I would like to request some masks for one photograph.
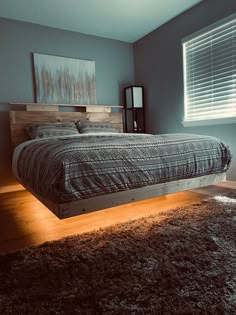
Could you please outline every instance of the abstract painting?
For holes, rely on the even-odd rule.
[[[36,99],[37,103],[66,104],[96,104],[96,91],[95,68],[95,62],[90,60],[85,60],[70,58],[35,53],[33,54],[34,60],[34,69],[36,89]]]

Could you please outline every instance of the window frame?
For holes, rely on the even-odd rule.
[[[187,96],[188,98],[186,85],[187,77],[187,64],[185,47],[184,45],[190,41],[194,39],[196,40],[197,38],[207,34],[207,33],[216,29],[236,19],[236,13],[235,13],[231,15],[196,32],[182,39],[183,64],[183,69],[184,97],[184,118],[182,122],[182,123],[184,127],[199,126],[210,125],[229,124],[236,123],[236,115],[234,116],[227,117],[211,118],[202,120],[198,119],[192,120],[186,118],[187,108]],[[236,107],[236,102],[235,104],[235,109]],[[236,84],[236,82],[233,83]]]

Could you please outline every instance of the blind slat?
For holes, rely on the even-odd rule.
[[[236,25],[235,18],[233,18],[232,21],[232,23],[227,25],[222,25],[222,30],[218,29],[218,33],[216,29],[209,32],[207,32],[200,37],[198,36],[186,42],[185,41],[186,46],[198,46],[208,42],[211,38],[215,40],[217,40],[231,35],[231,33],[234,33]]]
[[[232,46],[235,46],[235,44],[233,40],[233,34],[231,34],[231,36],[226,40],[228,41],[220,41],[216,43],[212,43],[212,41],[210,40],[205,44],[200,47],[196,47],[192,48],[188,47],[185,47],[186,51],[190,59],[192,56],[196,56],[196,58],[206,54],[213,48],[213,51],[221,51],[225,49],[223,48],[227,49]]]
[[[195,106],[202,107],[202,110],[204,110],[204,106],[208,106],[209,105],[214,106],[216,107],[220,105],[224,105],[225,103],[225,107],[227,107],[227,103],[235,103],[236,99],[236,98],[232,97],[229,97],[227,100],[222,98],[209,98],[204,100],[200,102],[194,102],[190,103],[190,109],[188,110],[189,112],[193,109],[191,108],[195,108]]]
[[[229,111],[224,110],[220,110],[220,111],[209,112],[197,115],[192,115],[186,116],[190,119],[188,120],[198,120],[203,119],[218,118],[235,117],[236,111],[227,110]]]
[[[235,84],[234,80],[228,80],[230,81],[222,80],[224,81],[220,82],[217,83],[209,81],[205,84],[197,88],[189,89],[189,91],[188,95],[190,96],[195,95],[193,96],[197,97],[200,95],[212,92],[212,85],[214,85],[214,92],[217,93],[221,91],[224,91],[231,90],[235,89]]]
[[[232,57],[231,60],[223,60],[217,64],[213,63],[215,62],[211,60],[208,61],[212,63],[211,64],[207,64],[203,66],[198,68],[198,65],[194,65],[194,63],[191,69],[185,73],[189,76],[190,80],[193,75],[195,78],[200,77],[206,73],[206,72],[211,70],[211,72],[213,72],[215,76],[219,75],[222,73],[227,72],[233,74],[235,73],[235,71],[233,67],[234,65],[234,60]],[[211,75],[212,74],[208,72],[208,76],[210,77]]]
[[[195,69],[197,67],[204,67],[206,66],[206,62],[212,59],[212,61],[216,64],[224,63],[221,61],[234,60],[235,56],[233,55],[236,53],[232,53],[232,49],[235,49],[236,52],[236,50],[236,44],[233,48],[231,45],[231,50],[225,51],[227,52],[220,53],[216,56],[213,55],[209,53],[210,54],[203,56],[205,57],[200,59],[192,58],[188,58],[187,60],[191,65],[188,69],[188,73],[191,69]]]
[[[210,118],[208,117],[218,115],[220,114],[225,116],[226,114],[230,116],[228,117],[234,117],[236,110],[231,108],[226,108],[228,109],[220,109],[218,110],[208,109],[208,111],[199,113],[190,113],[187,117],[191,119],[193,119],[195,117],[197,119],[204,117]]]
[[[192,106],[190,110],[188,111],[189,115],[190,113],[205,112],[203,111],[207,112],[210,109],[215,108],[216,110],[220,108],[223,109],[223,108],[228,109],[232,109],[232,105],[236,100],[236,99],[230,99],[228,103],[223,102],[219,102],[216,104],[212,104],[211,102],[202,104],[201,106]]]
[[[194,94],[189,96],[188,99],[189,104],[198,104],[202,102],[203,102],[208,99],[212,99],[216,100],[218,99],[222,99],[226,101],[226,96],[227,94],[230,98],[235,91],[236,93],[236,88],[233,92],[232,89],[230,89],[225,92],[221,91],[212,95],[208,93],[201,94],[197,96],[195,95]]]
[[[214,84],[216,86],[217,84],[221,84],[221,83],[230,81],[235,82],[236,74],[235,76],[234,71],[228,71],[224,73],[218,73],[216,76],[215,74],[210,76],[210,75],[203,77],[205,76],[200,76],[194,80],[188,80],[188,84],[186,84],[186,87],[190,88],[194,88],[196,89],[201,87],[210,85]]]

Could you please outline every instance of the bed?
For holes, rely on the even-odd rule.
[[[230,165],[231,155],[229,148],[220,140],[212,137],[187,134],[158,135],[117,133],[113,132],[99,133],[94,132],[82,134],[48,137],[32,140],[28,140],[24,130],[27,125],[34,122],[43,123],[41,122],[71,121],[72,117],[74,121],[110,121],[116,130],[122,131],[122,113],[94,113],[40,112],[30,112],[10,111],[10,122],[14,149],[13,160],[13,172],[20,182],[60,219],[153,197],[213,184],[225,180],[227,171]]]

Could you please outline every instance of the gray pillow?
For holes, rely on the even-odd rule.
[[[71,135],[78,135],[79,133],[74,122],[57,122],[53,123],[32,123],[28,125],[25,129],[31,139],[43,138],[52,137],[62,136]]]
[[[77,120],[76,125],[79,131],[79,133],[83,134],[88,133],[118,133],[118,130],[114,128],[110,122],[100,122],[82,121],[78,121]]]

